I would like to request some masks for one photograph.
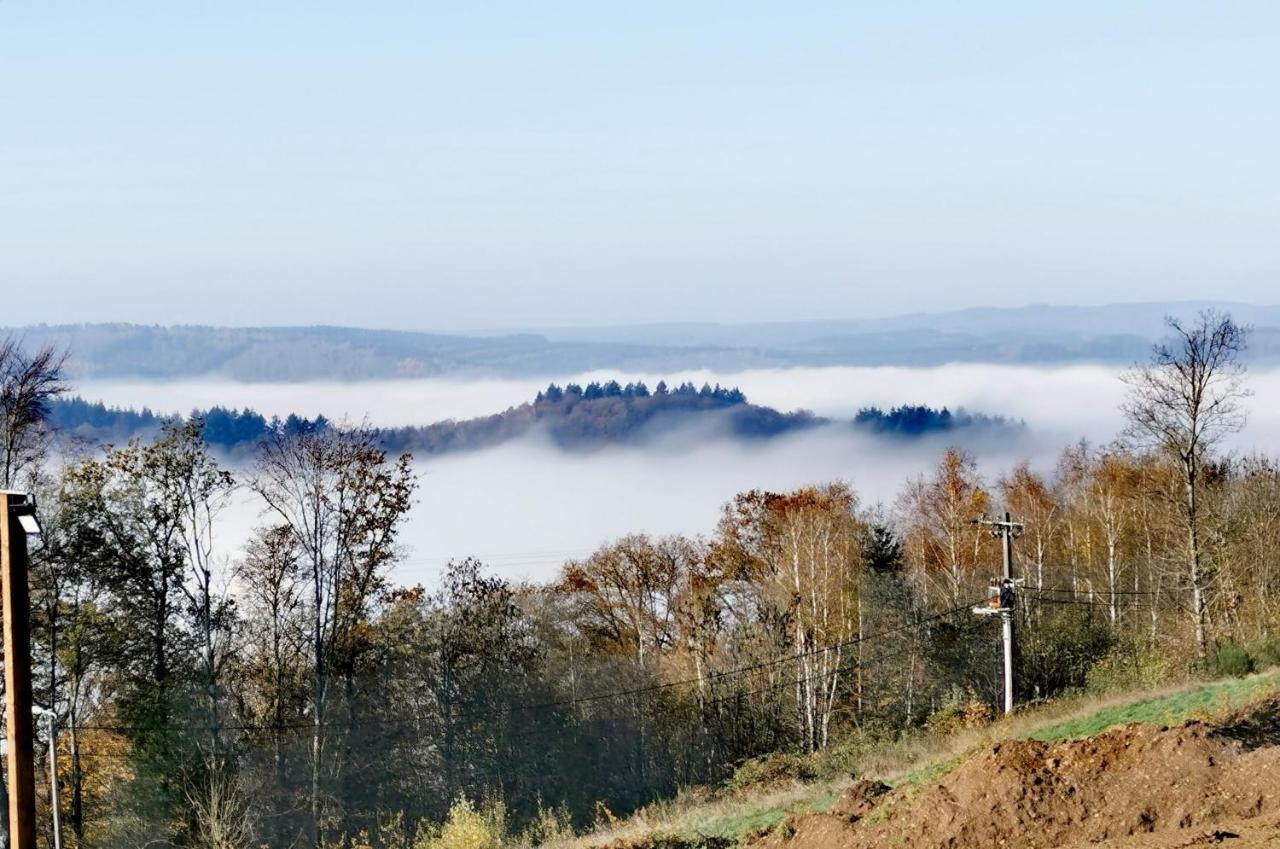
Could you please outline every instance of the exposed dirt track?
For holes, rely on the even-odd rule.
[[[873,782],[859,782],[827,813],[792,817],[762,841],[779,849],[881,849],[888,846],[927,849],[983,847],[1145,847],[1166,849],[1219,844],[1234,847],[1280,846],[1280,700],[1273,700],[1216,725],[1191,722],[1172,728],[1134,725],[1118,728],[1088,739],[1050,743],[1025,740],[1003,742],[979,752],[932,784],[889,790]]]

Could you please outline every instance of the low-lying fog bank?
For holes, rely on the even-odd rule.
[[[936,368],[834,368],[655,374],[590,373],[557,378],[558,383],[613,379],[738,385],[753,402],[787,410],[803,407],[823,416],[850,416],[862,406],[916,403],[963,408],[1025,420],[1029,428],[1017,435],[950,434],[909,440],[879,438],[827,427],[766,442],[739,442],[723,439],[613,448],[573,456],[533,436],[483,451],[438,457],[418,464],[423,484],[404,541],[411,552],[396,574],[400,581],[431,583],[447,559],[475,555],[509,578],[546,578],[568,557],[585,555],[603,541],[630,532],[705,534],[712,529],[722,504],[739,491],[755,488],[780,489],[841,478],[852,483],[867,503],[893,500],[906,480],[932,468],[947,445],[957,441],[973,453],[989,483],[1020,459],[1049,472],[1065,443],[1083,437],[1102,444],[1116,437],[1122,424],[1118,407],[1125,391],[1114,369],[1090,366],[1045,369],[1001,366],[955,365]],[[213,405],[250,406],[266,414],[318,414],[381,425],[416,424],[492,413],[531,398],[548,380],[413,381],[268,385],[212,381],[173,383],[82,383],[75,391],[89,399],[175,412]],[[1252,373],[1251,423],[1231,446],[1240,451],[1274,451],[1280,448],[1280,371]],[[224,542],[237,545],[255,519],[253,507],[243,502],[227,512]]]
[[[864,406],[890,407],[908,402],[960,408],[1030,420],[1080,413],[1080,400],[1086,395],[1102,421],[1117,419],[1115,408],[1122,393],[1115,369],[1097,365],[1052,368],[959,364],[934,368],[852,367],[775,369],[722,373],[703,370],[668,373],[639,373],[602,370],[553,378],[560,385],[615,379],[620,382],[643,381],[652,387],[663,379],[671,386],[687,381],[740,387],[751,402],[787,411],[802,407],[822,416],[848,417]],[[402,426],[487,415],[529,400],[553,379],[467,380],[441,379],[270,384],[212,380],[169,382],[125,381],[87,381],[76,385],[76,392],[89,400],[171,413],[212,406],[251,407],[266,415],[318,415],[367,421],[378,426]]]

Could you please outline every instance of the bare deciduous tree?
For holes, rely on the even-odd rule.
[[[1137,442],[1166,453],[1177,461],[1184,490],[1183,507],[1187,536],[1187,577],[1192,597],[1192,616],[1197,652],[1203,658],[1206,652],[1206,584],[1200,535],[1200,473],[1209,453],[1224,437],[1241,429],[1246,421],[1242,401],[1250,394],[1244,383],[1246,367],[1242,359],[1248,331],[1225,314],[1203,310],[1191,324],[1171,317],[1166,320],[1173,339],[1155,346],[1149,363],[1133,368],[1123,378],[1129,389],[1123,410],[1128,422],[1126,434]]]
[[[5,488],[12,487],[21,473],[39,461],[44,455],[48,445],[48,429],[49,401],[68,391],[63,374],[67,354],[47,346],[28,356],[15,339],[7,339],[0,343],[0,484]]]
[[[263,500],[274,523],[289,532],[296,543],[308,599],[310,657],[313,681],[309,707],[312,737],[310,798],[311,844],[321,844],[322,780],[332,675],[338,672],[349,691],[352,685],[351,643],[355,632],[366,619],[370,600],[385,587],[386,571],[398,555],[397,536],[417,485],[408,454],[390,460],[370,430],[328,426],[291,432],[281,426],[265,440],[251,487]]]
[[[237,775],[220,771],[215,771],[202,776],[200,781],[188,789],[189,813],[194,824],[193,845],[202,849],[247,849],[255,845],[253,824],[250,814],[250,801]]]

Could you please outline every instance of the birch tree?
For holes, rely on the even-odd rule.
[[[1022,462],[1000,480],[1000,489],[1010,512],[1024,522],[1025,530],[1022,540],[1022,548],[1030,547],[1030,560],[1035,573],[1035,583],[1041,587],[1046,586],[1046,566],[1062,520],[1062,507],[1054,492],[1042,477],[1031,469],[1028,463]]]
[[[982,484],[973,456],[964,451],[953,448],[946,450],[932,476],[915,487],[915,497],[909,521],[914,526],[907,538],[917,538],[925,572],[940,576],[946,600],[952,605],[961,605],[967,591],[972,590],[983,566],[990,565],[991,539],[988,533],[974,524],[974,520],[986,513],[990,505],[990,495]]]
[[[1131,507],[1130,503],[1136,473],[1126,457],[1116,452],[1101,454],[1092,466],[1089,484],[1089,506],[1097,523],[1105,550],[1105,580],[1107,591],[1107,610],[1110,623],[1114,626],[1119,618],[1119,598],[1124,544]]]
[[[783,494],[754,491],[738,496],[727,509],[721,523],[722,553],[738,561],[740,570],[760,595],[759,608],[778,612],[764,617],[786,624],[793,659],[786,668],[790,672],[801,743],[811,752],[825,747],[830,740],[830,724],[851,664],[849,654],[859,627],[859,580],[861,572],[860,525],[855,514],[856,497],[849,487],[839,483],[800,489]]]
[[[1250,394],[1245,384],[1246,367],[1243,360],[1248,330],[1236,324],[1230,316],[1210,310],[1201,312],[1191,323],[1170,317],[1166,321],[1172,338],[1154,346],[1149,363],[1132,368],[1123,378],[1129,390],[1123,408],[1128,423],[1126,434],[1135,442],[1163,452],[1177,463],[1184,491],[1182,509],[1186,535],[1186,578],[1191,596],[1191,618],[1197,654],[1204,659],[1207,645],[1207,583],[1201,537],[1201,473],[1208,457],[1224,438],[1240,430],[1246,421],[1243,400]]]

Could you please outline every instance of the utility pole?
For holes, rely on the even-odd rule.
[[[1002,577],[991,585],[992,593],[988,606],[973,608],[975,613],[981,615],[1000,615],[1002,622],[1003,675],[1003,710],[1006,715],[1012,713],[1014,706],[1014,618],[1017,586],[1021,579],[1015,579],[1013,572],[1012,542],[1024,529],[1023,523],[1013,521],[1009,512],[1005,512],[1003,520],[981,518],[974,520],[974,524],[987,527],[992,535],[1002,540]]]
[[[0,490],[0,576],[4,623],[6,733],[9,801],[9,849],[36,849],[32,679],[27,536],[41,532],[35,518],[35,501],[25,493]]]
[[[34,713],[46,720],[48,729],[48,754],[52,824],[53,849],[62,849],[60,813],[60,791],[58,779],[57,754],[57,738],[58,734],[57,715],[53,709],[45,709],[40,706],[34,706]]]
[[[60,814],[60,803],[59,784],[57,770],[57,734],[58,730],[56,713],[49,711],[49,752],[50,786],[53,832],[53,849],[62,849],[62,840]]]

